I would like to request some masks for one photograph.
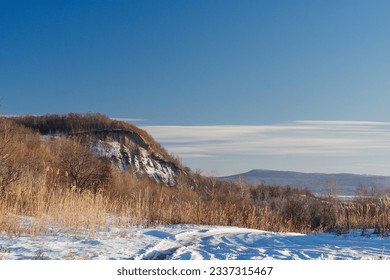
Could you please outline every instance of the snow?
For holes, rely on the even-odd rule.
[[[174,185],[175,185],[175,176],[174,172],[171,167],[167,166],[163,166],[155,160],[150,158],[146,156],[142,156],[140,160],[138,161],[141,161],[144,168],[144,170],[148,176],[153,178],[158,182],[162,181],[161,182],[165,184]],[[141,172],[143,171],[139,169],[140,163],[136,164],[137,167],[138,165],[138,171]],[[138,159],[136,156],[135,161],[136,163]]]
[[[120,158],[121,156],[121,145],[119,142],[115,141],[105,142],[101,140],[99,140],[95,143],[91,143],[92,152],[96,155],[102,157],[108,157],[106,158],[116,157]]]
[[[135,173],[142,174],[146,173],[149,177],[154,179],[158,182],[161,182],[168,185],[175,185],[175,173],[170,165],[165,165],[160,163],[149,155],[147,151],[141,148],[139,154],[131,154],[130,149],[117,141],[106,141],[98,140],[98,141],[90,143],[90,147],[94,155],[101,157],[109,158],[115,162],[117,162],[117,166],[122,170],[125,170],[127,166],[132,165],[135,167]]]
[[[109,228],[98,230],[92,233],[67,233],[59,229],[54,229],[50,234],[36,235],[25,235],[9,236],[4,233],[0,233],[0,259],[106,259],[138,259],[215,260],[251,260],[266,259],[287,260],[325,259],[336,260],[359,259],[390,259],[390,242],[389,237],[382,237],[368,232],[364,234],[358,229],[342,235],[338,235],[331,233],[305,234],[293,233],[279,233],[233,227],[184,225],[167,225],[146,228],[134,226],[126,228]]]

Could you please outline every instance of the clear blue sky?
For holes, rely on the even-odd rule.
[[[314,0],[300,1],[212,1],[140,1],[35,1],[1,0],[0,8],[0,112],[4,114],[35,114],[81,112],[100,112],[113,117],[144,119],[141,125],[271,125],[304,120],[365,121],[390,122],[390,1],[318,1]]]
[[[390,1],[380,1],[198,1],[11,1],[0,1],[0,80],[1,112],[11,114],[33,114],[79,112],[101,112],[111,116],[147,119],[152,124],[262,124],[304,119],[340,119],[390,121],[390,76]]]

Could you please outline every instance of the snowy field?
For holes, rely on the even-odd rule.
[[[0,234],[0,259],[6,260],[27,259],[54,259],[58,260],[73,259],[136,259],[162,259],[207,260],[211,259],[228,260],[240,260],[275,259],[279,260],[314,259],[328,259],[335,260],[358,259],[368,260],[383,259],[390,260],[390,237],[381,237],[374,234],[366,234],[362,235],[361,231],[352,231],[346,234],[338,235],[329,233],[311,234],[307,235],[294,233],[278,233],[231,227],[183,225],[170,225],[147,228],[136,227],[106,230],[90,234],[72,234],[59,232],[55,233],[35,236],[23,235],[11,237],[3,233]]]

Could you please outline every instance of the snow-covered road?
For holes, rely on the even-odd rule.
[[[362,236],[361,231],[355,231],[342,235],[327,233],[311,234],[307,235],[295,233],[278,233],[232,227],[183,225],[170,225],[147,228],[135,227],[99,231],[93,234],[72,234],[59,232],[37,236],[23,235],[10,237],[5,234],[0,234],[0,259],[161,259],[219,259],[223,260],[230,259],[340,259],[390,259],[390,237],[382,237],[372,234]]]

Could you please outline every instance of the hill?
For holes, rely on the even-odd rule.
[[[241,176],[245,182],[253,185],[262,184],[307,188],[314,193],[323,194],[327,194],[331,188],[336,189],[339,195],[354,195],[358,186],[361,185],[368,187],[385,188],[390,188],[390,177],[386,176],[363,175],[343,173],[337,174],[315,173],[306,173],[287,171],[279,171],[259,169],[255,169],[245,173],[229,176],[219,178],[221,179],[231,181],[237,181]]]
[[[124,122],[111,119],[104,115],[100,114],[81,114],[71,113],[67,115],[22,116],[14,117],[11,119],[22,126],[37,132],[47,139],[64,138],[76,140],[85,146],[89,148],[96,157],[110,159],[114,166],[121,170],[130,169],[134,174],[141,175],[145,174],[157,182],[172,186],[176,184],[178,175],[185,172],[183,167],[177,159],[173,157],[145,131],[134,125]]]

